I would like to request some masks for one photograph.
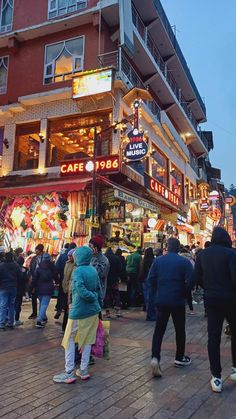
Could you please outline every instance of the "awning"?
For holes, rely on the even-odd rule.
[[[183,231],[193,235],[194,233],[194,229],[191,225],[187,224],[182,224],[184,225],[178,225],[176,226],[179,231]]]
[[[43,194],[54,192],[64,192],[81,191],[85,189],[87,185],[91,180],[91,178],[79,180],[74,179],[69,181],[63,181],[59,180],[56,182],[50,182],[42,184],[29,185],[17,187],[12,187],[0,188],[0,197],[11,197],[19,195]]]

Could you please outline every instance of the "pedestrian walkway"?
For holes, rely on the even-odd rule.
[[[32,321],[26,320],[30,312],[30,303],[24,303],[22,320],[25,320],[24,326],[12,331],[1,332],[0,338],[0,417],[5,418],[63,418],[68,419],[73,418],[88,419],[92,418],[139,419],[154,418],[158,419],[179,418],[183,419],[192,418],[236,419],[236,384],[231,382],[227,377],[230,373],[231,363],[229,344],[229,339],[222,335],[222,357],[224,388],[223,394],[215,394],[211,392],[209,385],[210,378],[207,355],[206,319],[204,318],[202,306],[196,306],[196,316],[187,316],[187,354],[193,358],[193,365],[184,369],[178,369],[173,366],[175,349],[173,328],[170,321],[164,340],[161,363],[163,374],[162,379],[152,379],[149,368],[151,340],[154,324],[145,321],[144,313],[138,310],[124,312],[124,317],[119,319],[115,318],[111,320],[111,357],[109,361],[97,360],[95,366],[91,367],[92,378],[85,382],[78,381],[74,384],[68,385],[54,384],[51,377],[64,369],[64,352],[60,347],[60,325],[54,323],[54,301],[50,308],[49,324],[42,330],[35,329]]]

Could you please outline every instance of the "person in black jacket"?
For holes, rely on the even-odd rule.
[[[23,323],[20,319],[20,315],[23,297],[25,293],[26,285],[28,281],[29,273],[28,274],[28,269],[23,266],[24,264],[24,257],[20,255],[17,259],[17,263],[19,266],[21,270],[21,278],[18,278],[17,285],[17,292],[15,304],[15,326],[19,326],[23,325]]]
[[[193,288],[193,268],[191,263],[185,258],[178,255],[180,248],[180,243],[178,239],[174,238],[169,238],[167,244],[167,249],[168,253],[155,259],[150,269],[147,281],[150,288],[150,302],[155,304],[157,309],[155,330],[153,335],[151,368],[153,376],[160,377],[162,374],[160,367],[160,356],[162,340],[167,326],[170,315],[172,316],[176,334],[176,354],[174,364],[177,367],[183,367],[191,364],[191,359],[185,355],[185,343],[186,339],[185,330],[185,303],[186,293]]]
[[[44,253],[42,257],[42,261],[39,266],[36,270],[34,276],[33,275],[32,287],[35,291],[38,296],[40,302],[39,307],[39,312],[36,323],[36,328],[43,328],[47,321],[47,317],[46,312],[52,295],[54,291],[54,282],[57,278],[56,268],[53,262],[51,262],[51,258],[48,253]]]
[[[208,353],[210,364],[211,374],[212,372],[211,387],[214,392],[221,392],[222,388],[220,352],[220,348],[221,336],[224,319],[227,319],[232,333],[231,344],[233,368],[231,376],[232,380],[236,381],[236,253],[232,248],[232,243],[229,235],[222,227],[215,227],[213,231],[211,242],[211,246],[202,251],[196,260],[195,269],[195,277],[196,283],[200,285],[204,290],[204,301],[207,313],[208,325]]]
[[[144,257],[141,263],[140,274],[140,275],[139,279],[142,284],[144,303],[143,311],[147,311],[147,315],[146,320],[152,321],[151,320],[155,321],[155,310],[152,310],[152,306],[148,309],[149,292],[148,291],[147,279],[149,271],[154,260],[154,254],[153,250],[150,246],[149,248],[146,248],[144,253]]]
[[[44,248],[43,244],[38,244],[35,249],[35,256],[32,257],[29,268],[31,279],[32,280],[35,274],[36,270],[39,266],[42,261],[43,254],[44,250]],[[35,289],[33,289],[32,284],[30,285],[32,304],[32,312],[30,316],[29,315],[29,319],[33,319],[37,318],[37,295]]]
[[[116,314],[119,318],[120,314],[120,300],[118,284],[122,274],[121,269],[121,263],[119,257],[113,253],[112,249],[109,247],[106,252],[105,255],[106,256],[108,260],[110,265],[108,273],[107,282],[107,286],[106,295],[104,303],[104,307],[106,308],[106,313],[107,317],[110,317],[110,313],[109,308],[114,306],[116,313]]]
[[[14,257],[13,253],[9,252],[5,254],[5,261],[0,264],[0,329],[1,331],[5,330],[5,326],[7,311],[8,309],[8,318],[9,316],[7,327],[13,330],[14,326],[14,307],[16,298],[17,290],[17,282],[21,280],[21,272],[20,268],[14,261]]]

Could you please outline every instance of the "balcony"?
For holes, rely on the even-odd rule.
[[[124,54],[121,49],[108,53],[102,54],[98,56],[98,63],[100,67],[110,67],[110,66],[114,67],[117,72],[123,73],[128,82],[131,86],[129,87],[134,87],[141,88],[147,90],[143,82],[127,58]],[[147,101],[149,100],[144,101],[152,115],[160,122],[160,114],[161,110],[154,98],[152,101]]]
[[[152,38],[148,29],[143,22],[134,6],[132,8],[132,17],[133,23],[139,34],[145,46],[150,53],[162,75],[166,81],[177,101],[183,109],[185,114],[197,132],[198,124],[191,111],[188,106],[188,102],[183,95],[172,74],[167,65],[164,61]]]

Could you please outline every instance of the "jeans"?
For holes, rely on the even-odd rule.
[[[162,307],[158,306],[157,309],[156,320],[156,324],[152,344],[152,357],[156,358],[160,361],[161,346],[163,338],[168,322],[170,316],[171,314],[174,325],[176,337],[176,353],[175,360],[182,360],[185,352],[185,343],[186,339],[185,330],[185,307],[170,307],[164,306]]]
[[[69,373],[73,371],[75,366],[75,343],[74,339],[77,332],[78,326],[78,322],[76,319],[73,323],[72,331],[70,336],[68,349],[65,349],[65,370],[68,374]],[[91,349],[91,345],[85,345],[82,349],[82,356],[81,360],[80,369],[82,371],[87,370],[89,364]]]
[[[232,333],[231,340],[232,366],[236,368],[236,306],[230,305],[222,305],[208,306],[206,307],[208,318],[208,353],[210,365],[211,372],[214,377],[221,378],[221,370],[222,372],[220,357],[220,350],[221,336],[224,319],[226,319],[229,324]]]
[[[14,308],[16,297],[16,288],[10,288],[12,289],[4,290],[0,290],[0,328],[4,328],[7,314],[7,309],[8,311],[9,322],[8,320],[9,327],[14,325],[14,314],[15,306]]]
[[[51,296],[47,295],[39,295],[38,297],[40,302],[39,307],[39,314],[37,318],[37,321],[40,322],[45,321],[47,318],[46,313],[48,306],[50,302]]]
[[[127,288],[129,298],[130,306],[131,306],[135,307],[137,302],[138,286],[138,281],[137,276],[138,278],[138,273],[128,273],[128,279],[129,277],[128,286],[128,290]]]
[[[21,309],[22,302],[23,296],[22,294],[17,294],[15,302],[15,321],[19,321]]]

